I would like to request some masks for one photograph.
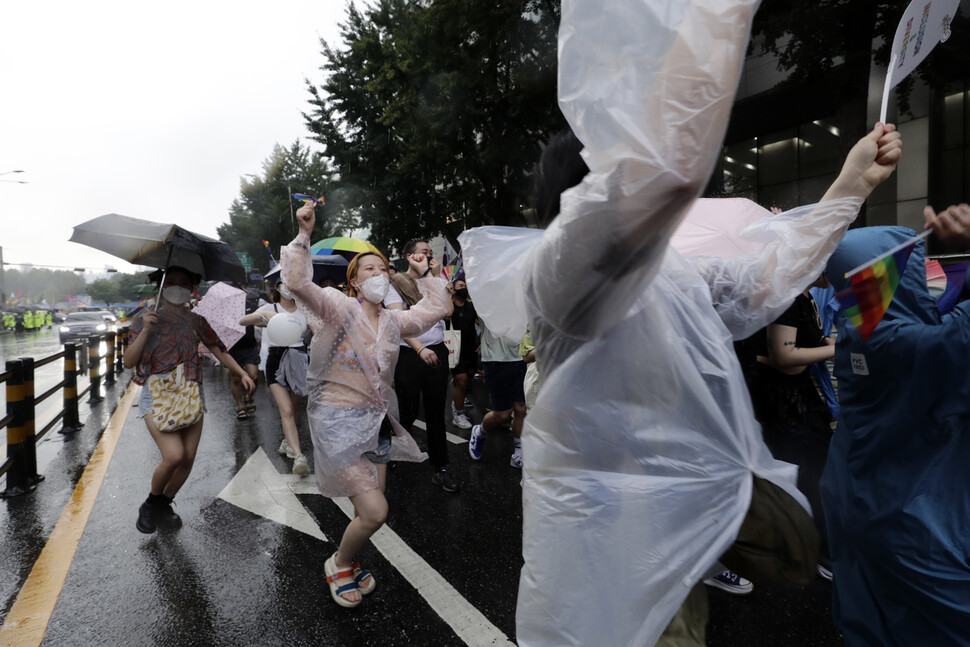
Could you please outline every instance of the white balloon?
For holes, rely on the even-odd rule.
[[[288,313],[280,313],[272,317],[267,325],[267,331],[271,344],[277,346],[289,346],[294,344],[301,340],[304,330],[304,325],[301,319],[294,314]]]

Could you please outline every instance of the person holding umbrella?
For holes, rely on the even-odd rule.
[[[386,310],[381,305],[389,289],[388,262],[381,253],[370,251],[359,254],[350,263],[346,272],[351,295],[345,296],[333,289],[323,289],[311,282],[310,235],[316,220],[313,207],[308,203],[297,211],[300,233],[281,253],[283,285],[294,295],[298,307],[306,316],[314,335],[307,378],[308,400],[307,411],[314,451],[315,472],[320,493],[328,497],[350,497],[356,514],[345,530],[337,551],[326,561],[325,569],[331,594],[338,606],[355,607],[375,586],[374,576],[354,562],[357,552],[384,523],[389,506],[383,494],[388,460],[419,462],[428,458],[398,421],[398,405],[392,383],[402,338],[421,335],[447,314],[449,305],[444,280],[430,276],[429,259],[423,254],[412,254],[408,260],[423,298],[408,311]]]
[[[161,461],[153,472],[149,496],[139,509],[136,528],[143,533],[154,533],[159,524],[171,527],[181,526],[181,519],[172,509],[171,504],[192,470],[203,427],[204,400],[201,389],[203,372],[198,348],[201,343],[234,374],[238,375],[246,391],[252,393],[255,387],[252,380],[232,357],[206,320],[185,307],[201,277],[186,269],[172,265],[161,276],[157,308],[145,308],[136,318],[131,325],[132,342],[124,353],[125,368],[135,368],[134,383],[144,385],[139,405],[142,417],[161,454]],[[153,377],[164,379],[173,375],[183,376],[185,385],[194,381],[201,402],[198,417],[191,424],[168,431],[162,431],[149,381]]]

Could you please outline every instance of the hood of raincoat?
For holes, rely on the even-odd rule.
[[[918,241],[908,261],[896,292],[886,313],[870,339],[871,344],[874,337],[885,336],[888,331],[895,329],[898,324],[907,322],[936,323],[940,320],[935,301],[930,294],[927,286],[924,253],[924,241]],[[825,273],[836,292],[849,288],[850,282],[845,273],[914,237],[917,233],[905,227],[867,227],[848,231],[842,241],[828,261]]]

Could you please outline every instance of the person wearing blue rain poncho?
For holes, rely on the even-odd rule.
[[[680,645],[704,645],[706,614],[702,578],[718,571],[716,563],[734,545],[758,487],[770,482],[781,499],[808,505],[795,486],[796,467],[774,460],[763,441],[732,344],[774,321],[816,278],[870,191],[893,172],[902,144],[893,127],[879,124],[852,149],[839,176],[820,203],[764,219],[757,234],[764,248],[739,258],[684,258],[667,242],[706,183],[718,157],[746,49],[756,0],[563,0],[559,38],[559,104],[579,142],[590,173],[556,190],[558,215],[545,231],[484,227],[460,236],[469,288],[480,316],[493,332],[517,343],[530,324],[543,383],[524,428],[523,557],[516,616],[516,639],[522,647],[576,645],[655,645],[669,624],[687,628]]]
[[[866,342],[844,316],[837,317],[838,334],[835,361],[840,400],[840,418],[820,485],[832,549],[835,594],[833,613],[848,646],[970,645],[970,480],[967,475],[970,458],[970,303],[963,302],[941,317],[927,287],[922,240],[911,254],[888,311]],[[873,227],[850,231],[830,259],[826,273],[837,291],[849,286],[843,274],[914,236],[914,231],[899,227]]]

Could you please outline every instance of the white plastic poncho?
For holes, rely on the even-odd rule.
[[[523,559],[517,610],[517,638],[520,645],[653,645],[690,591],[733,543],[749,505],[754,473],[779,485],[809,509],[795,486],[796,467],[773,460],[762,440],[732,343],[770,323],[821,273],[826,259],[858,212],[858,200],[831,201],[765,220],[757,234],[766,244],[763,251],[734,259],[684,258],[667,245],[672,232],[707,180],[721,143],[757,1],[706,0],[693,2],[564,0],[560,37],[560,106],[581,141],[591,172],[580,185],[562,194],[560,215],[546,232],[520,232],[507,228],[480,228],[461,237],[470,292],[489,328],[513,339],[529,321],[544,384],[524,426]],[[527,317],[509,310],[523,303]]]
[[[420,462],[428,458],[399,423],[398,403],[392,384],[402,337],[415,337],[425,332],[448,313],[448,300],[444,279],[429,277],[417,281],[418,288],[424,298],[408,311],[381,309],[377,331],[373,328],[359,301],[331,288],[322,288],[312,283],[312,269],[308,237],[301,233],[281,251],[281,275],[314,333],[307,376],[307,413],[314,450],[315,472],[319,491],[326,497],[354,496],[378,487],[377,468],[363,454],[377,449],[382,422],[387,418],[393,429],[390,460]]]

